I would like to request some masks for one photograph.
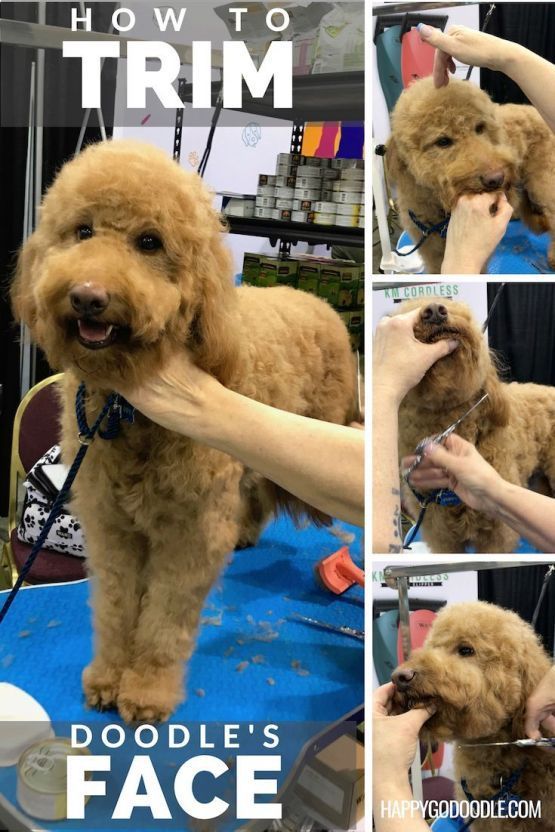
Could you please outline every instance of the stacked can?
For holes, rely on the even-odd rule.
[[[339,176],[332,186],[332,200],[336,206],[336,225],[347,227],[360,227],[360,218],[364,213],[364,161],[357,159],[348,159],[338,158],[331,161],[332,168],[339,171]]]
[[[364,196],[364,161],[355,159],[332,159],[303,156],[291,153],[280,153],[277,158],[275,174],[261,174],[259,178],[254,215],[259,218],[326,225],[359,226]]]

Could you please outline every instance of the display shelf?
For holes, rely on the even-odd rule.
[[[305,242],[314,245],[320,244],[362,247],[364,243],[364,229],[356,227],[329,226],[253,218],[240,217],[224,215],[226,221],[231,233],[269,238],[272,245],[276,244],[279,240],[290,243]]]
[[[293,107],[284,109],[273,107],[273,83],[269,86],[263,98],[252,99],[247,86],[243,83],[243,106],[237,109],[250,114],[292,121],[364,121],[364,71],[351,71],[349,72],[331,73],[293,76]],[[221,88],[221,81],[212,83],[212,103],[215,107]],[[192,100],[192,84],[185,84],[183,88],[183,101],[189,104]]]

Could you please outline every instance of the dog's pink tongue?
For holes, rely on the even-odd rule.
[[[79,334],[86,340],[94,342],[99,342],[104,340],[108,337],[111,327],[105,323],[79,319],[78,322]]]

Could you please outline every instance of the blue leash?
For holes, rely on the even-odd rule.
[[[408,256],[415,252],[425,241],[432,233],[438,233],[440,237],[445,238],[447,234],[450,219],[450,215],[435,225],[429,226],[426,225],[418,219],[412,210],[408,210],[409,216],[412,221],[422,233],[422,236],[419,242],[408,252],[402,253],[395,249],[395,253],[400,257]]]
[[[446,507],[454,507],[460,505],[462,501],[453,491],[446,489],[439,489],[431,492],[427,495],[423,495],[416,491],[408,481],[408,484],[419,503],[421,509],[416,524],[412,527],[402,548],[409,550],[411,545],[417,534],[423,521],[428,505],[434,503]]]
[[[61,511],[68,497],[70,490],[89,447],[98,432],[101,439],[110,440],[116,438],[119,434],[122,421],[134,422],[134,408],[124,399],[119,394],[113,393],[109,395],[103,408],[93,425],[89,427],[86,417],[86,391],[85,384],[81,382],[76,395],[75,409],[78,426],[80,447],[68,473],[63,485],[54,502],[46,522],[25,563],[22,568],[16,581],[0,611],[0,625],[6,616],[17,594],[43,546],[55,520]],[[101,425],[107,417],[107,423],[105,429],[101,430]]]

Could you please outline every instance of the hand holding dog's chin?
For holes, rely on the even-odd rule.
[[[374,693],[373,710],[373,759],[374,771],[379,771],[382,784],[387,784],[393,787],[399,785],[403,772],[407,772],[414,759],[420,731],[433,713],[424,708],[413,709],[401,714],[395,713],[393,701],[394,685],[390,683],[379,687]]]
[[[442,267],[442,274],[479,274],[484,271],[487,261],[503,237],[513,210],[503,192],[498,191],[493,193],[467,194],[460,196],[451,214],[446,241],[446,247]]]
[[[421,381],[425,374],[435,362],[451,353],[459,345],[456,340],[441,340],[427,345],[417,340],[414,334],[414,327],[419,318],[420,310],[416,309],[410,312],[383,318],[376,329],[373,345],[373,386],[374,396],[378,396],[394,406],[399,406],[406,394]]]
[[[120,385],[118,391],[141,413],[149,419],[169,430],[198,439],[202,439],[207,428],[207,414],[215,412],[214,402],[220,391],[225,390],[216,379],[197,366],[188,352],[179,352],[171,355],[157,374],[148,378],[138,386],[128,389]]]

